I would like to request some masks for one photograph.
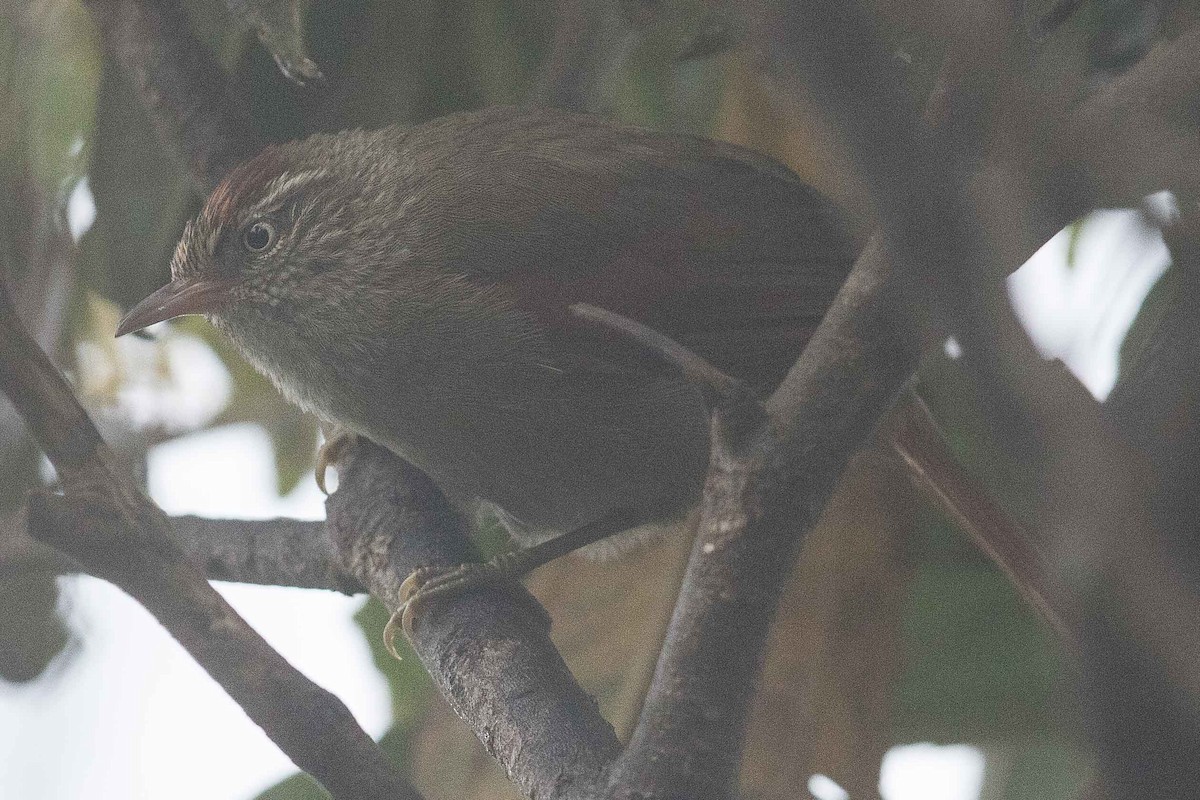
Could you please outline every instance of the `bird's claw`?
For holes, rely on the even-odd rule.
[[[338,430],[323,441],[318,451],[315,469],[315,480],[322,493],[328,496],[330,493],[327,488],[326,481],[326,472],[330,466],[335,466],[355,437],[354,434],[342,430]]]
[[[384,642],[387,649],[395,658],[400,659],[395,647],[396,628],[400,627],[408,641],[413,639],[413,625],[418,607],[433,598],[447,599],[478,588],[498,585],[511,577],[516,561],[510,552],[500,555],[488,562],[463,564],[444,570],[428,567],[417,568],[402,583],[398,591],[399,603],[384,629]]]

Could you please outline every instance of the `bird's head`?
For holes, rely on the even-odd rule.
[[[381,134],[352,132],[270,147],[236,168],[214,189],[198,216],[187,224],[171,262],[172,281],[137,304],[121,321],[116,335],[120,336],[181,315],[202,314],[219,320],[232,313],[278,318],[295,318],[313,307],[344,295],[358,272],[371,267],[368,249],[387,248],[387,227],[374,217],[395,190],[365,167],[372,159],[364,157]]]

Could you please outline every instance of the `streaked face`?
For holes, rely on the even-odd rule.
[[[291,169],[274,146],[234,170],[211,194],[198,217],[187,225],[171,262],[172,281],[142,301],[123,318],[116,335],[123,335],[161,321],[188,314],[217,314],[234,303],[256,303],[273,309],[314,266],[306,260],[295,258],[299,228],[313,213],[323,185],[330,183],[319,169]]]

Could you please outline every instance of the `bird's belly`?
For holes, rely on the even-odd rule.
[[[421,391],[391,393],[396,401],[385,411],[350,425],[424,469],[460,505],[480,500],[495,507],[501,520],[516,537],[527,542],[548,538],[594,521],[619,508],[636,508],[650,522],[680,517],[698,495],[707,458],[707,428],[700,400],[690,388],[653,380],[642,386],[607,386],[590,381],[531,399],[526,392],[505,391],[505,382],[494,375],[486,385],[465,388],[455,397],[420,398]]]
[[[526,542],[548,538],[596,520],[617,509],[633,509],[651,523],[681,517],[698,496],[708,455],[707,423],[702,402],[694,388],[666,378],[550,368],[542,352],[528,353],[514,346],[499,350],[501,357],[463,356],[455,360],[414,359],[412,349],[380,353],[366,361],[360,352],[333,357],[302,351],[306,342],[285,336],[252,338],[229,326],[244,353],[294,402],[318,416],[382,444],[428,473],[460,508],[491,503],[514,535]]]

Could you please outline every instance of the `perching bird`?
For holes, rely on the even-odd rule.
[[[324,134],[267,149],[229,174],[187,227],[171,264],[173,281],[134,308],[122,322],[118,335],[182,314],[205,314],[288,397],[316,416],[380,443],[424,470],[461,508],[493,508],[518,542],[527,545],[608,520],[645,535],[681,520],[699,497],[708,454],[707,412],[697,389],[643,357],[633,344],[580,325],[567,309],[576,302],[599,306],[656,328],[757,389],[770,390],[793,363],[847,274],[855,252],[832,206],[785,167],[747,149],[689,136],[652,133],[589,116],[545,110],[497,108],[445,117],[416,127]],[[641,537],[626,532],[590,550],[614,552]]]

